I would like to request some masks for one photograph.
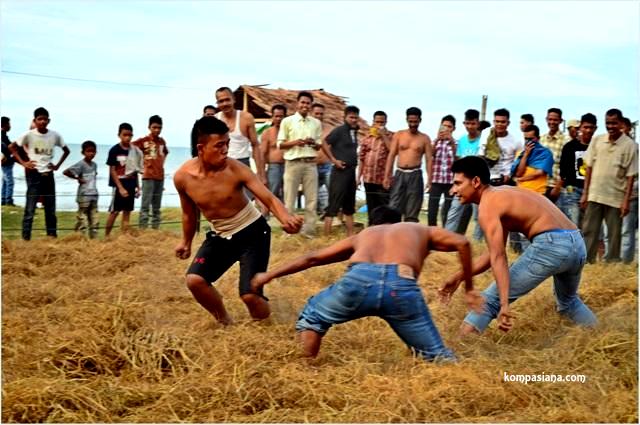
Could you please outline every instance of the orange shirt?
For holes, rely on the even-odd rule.
[[[166,156],[169,152],[167,148],[166,143],[162,137],[155,139],[150,135],[145,136],[132,143],[139,148],[143,153],[144,162],[143,179],[162,180],[164,179],[164,164]]]

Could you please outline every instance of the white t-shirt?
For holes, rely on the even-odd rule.
[[[490,178],[493,179],[498,178],[502,175],[511,175],[511,167],[516,157],[517,153],[521,151],[524,147],[523,141],[514,137],[510,132],[506,136],[497,138],[501,151],[500,157],[496,164],[490,170]],[[486,129],[481,135],[480,146],[478,150],[478,155],[484,155],[487,142],[487,138],[490,133],[490,129]]]
[[[30,160],[36,162],[36,170],[41,173],[51,171],[48,165],[52,161],[55,145],[63,149],[66,145],[62,137],[57,132],[50,130],[43,134],[36,129],[32,129],[20,137],[15,144],[24,148]]]

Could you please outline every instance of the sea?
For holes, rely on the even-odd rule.
[[[77,211],[76,197],[78,184],[77,180],[68,178],[62,174],[63,170],[83,159],[81,152],[81,144],[67,144],[71,152],[59,170],[55,172],[56,196],[56,210],[61,211]],[[179,197],[173,183],[173,175],[183,163],[191,158],[190,147],[169,147],[170,152],[165,163],[165,173],[164,190],[162,200],[162,207],[180,207]],[[98,165],[97,188],[99,193],[98,204],[98,211],[107,211],[111,201],[112,189],[108,184],[109,176],[109,171],[106,163],[109,150],[114,145],[97,145],[97,152],[94,161]],[[16,163],[13,174],[15,179],[14,196],[14,201],[17,205],[24,206],[26,198],[26,185],[24,168]],[[56,148],[52,162],[56,163],[62,153],[62,149]],[[359,189],[356,195],[359,200],[365,200],[364,190]],[[137,211],[140,207],[140,198],[136,198],[134,207]]]

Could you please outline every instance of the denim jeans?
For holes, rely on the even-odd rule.
[[[141,207],[139,219],[139,226],[142,230],[148,227],[149,219],[149,211],[151,207],[151,223],[153,229],[158,229],[161,221],[161,204],[164,180],[142,179],[142,188]]]
[[[317,213],[320,215],[324,214],[325,211],[328,206],[329,202],[329,185],[332,166],[331,162],[324,164],[317,164],[318,176],[318,192],[317,209]]]
[[[553,276],[553,288],[558,311],[580,325],[594,325],[597,321],[595,316],[579,297],[577,293],[580,281],[582,269],[586,260],[586,250],[584,242],[579,230],[569,231],[551,231],[540,234],[534,237],[531,244],[519,258],[509,267],[509,303],[513,303],[532,290],[549,277]],[[494,281],[482,294],[486,301],[483,313],[469,312],[463,321],[472,326],[480,332],[484,331],[491,321],[499,315],[500,303],[497,285]]]
[[[57,237],[57,224],[55,194],[55,182],[53,172],[42,174],[34,170],[26,171],[26,178],[27,188],[26,201],[23,219],[23,223],[22,236],[24,240],[31,240],[32,225],[35,214],[36,205],[40,196],[43,196],[43,200],[45,215],[46,232],[48,236]]]
[[[1,200],[2,205],[10,205],[14,203],[13,199],[14,183],[14,178],[13,174],[14,162],[10,165],[2,165],[2,171],[3,175],[2,177]]]
[[[420,289],[415,280],[398,276],[397,265],[389,264],[353,263],[348,268],[347,272],[334,284],[309,299],[300,315],[296,324],[296,331],[312,330],[322,335],[326,333],[332,325],[346,322],[368,316],[376,316],[385,320],[408,347],[427,360],[446,359],[455,360],[453,353],[445,346],[433,321]]]
[[[447,220],[445,225],[445,229],[454,232],[464,235],[465,234],[473,212],[473,204],[461,204],[458,197],[454,196],[447,216]]]
[[[562,212],[577,226],[581,229],[584,211],[580,208],[579,203],[584,189],[573,187],[569,188],[563,188],[561,196],[558,201],[558,205]]]
[[[284,199],[283,194],[283,183],[284,167],[284,163],[269,163],[267,170],[267,178],[270,191],[281,201]]]
[[[636,197],[630,200],[630,209],[628,214],[623,218],[622,233],[622,258],[623,262],[628,263],[632,262],[635,256],[637,232],[638,228],[638,198]]]

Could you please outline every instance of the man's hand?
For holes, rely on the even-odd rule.
[[[582,193],[579,203],[580,208],[582,209],[586,209],[588,201],[587,200],[587,193],[585,192]]]
[[[141,195],[141,191],[140,187],[136,187],[135,192],[135,198],[139,198]]]
[[[24,163],[25,170],[26,169],[32,170],[36,169],[36,161],[31,160]]]
[[[482,313],[484,307],[485,301],[483,296],[478,291],[474,289],[466,292],[464,298],[465,296],[465,301],[469,309],[477,313]]]
[[[341,160],[337,160],[337,159],[332,163],[337,167],[335,168],[341,169],[345,169],[346,167],[346,162],[345,162]]]
[[[270,277],[269,279],[267,273],[258,273],[252,278],[251,283],[251,289],[252,291],[257,293],[263,286],[271,281]]]
[[[125,198],[129,196],[129,194],[127,190],[123,187],[122,187],[118,189],[118,193],[119,192],[121,196]]]
[[[261,183],[268,187],[268,180],[265,174],[264,173],[260,173],[258,176]]]
[[[80,177],[78,177],[77,180],[79,184],[85,184],[86,182],[86,180]]]
[[[461,283],[461,279],[454,276],[446,281],[438,290],[439,297],[441,302],[447,306],[450,301],[452,296],[455,292]]]
[[[552,190],[550,191],[549,196],[551,199],[556,200],[558,199],[561,193],[561,188],[558,186],[554,186]]]
[[[383,181],[383,185],[384,189],[388,190],[390,189],[392,184],[390,176],[385,176]]]
[[[174,250],[177,257],[181,259],[187,259],[190,257],[191,253],[191,244],[184,241],[181,242],[181,243],[176,246]]]
[[[501,307],[497,318],[498,324],[498,328],[504,332],[508,332],[512,328],[513,324],[512,320],[514,317],[510,310],[509,304]]]
[[[289,214],[289,215],[285,223],[283,223],[282,227],[285,232],[291,234],[298,233],[300,230],[304,221],[303,217],[299,215],[295,215]]]
[[[625,199],[622,203],[620,209],[620,217],[622,218],[626,216],[629,213],[630,209],[630,204],[629,199]]]
[[[426,191],[424,192],[429,192],[431,191],[432,183],[433,182],[429,181],[428,182],[425,186],[424,190]]]
[[[523,157],[524,156],[529,156],[535,146],[535,143],[533,142],[527,142],[525,146],[524,153]]]

